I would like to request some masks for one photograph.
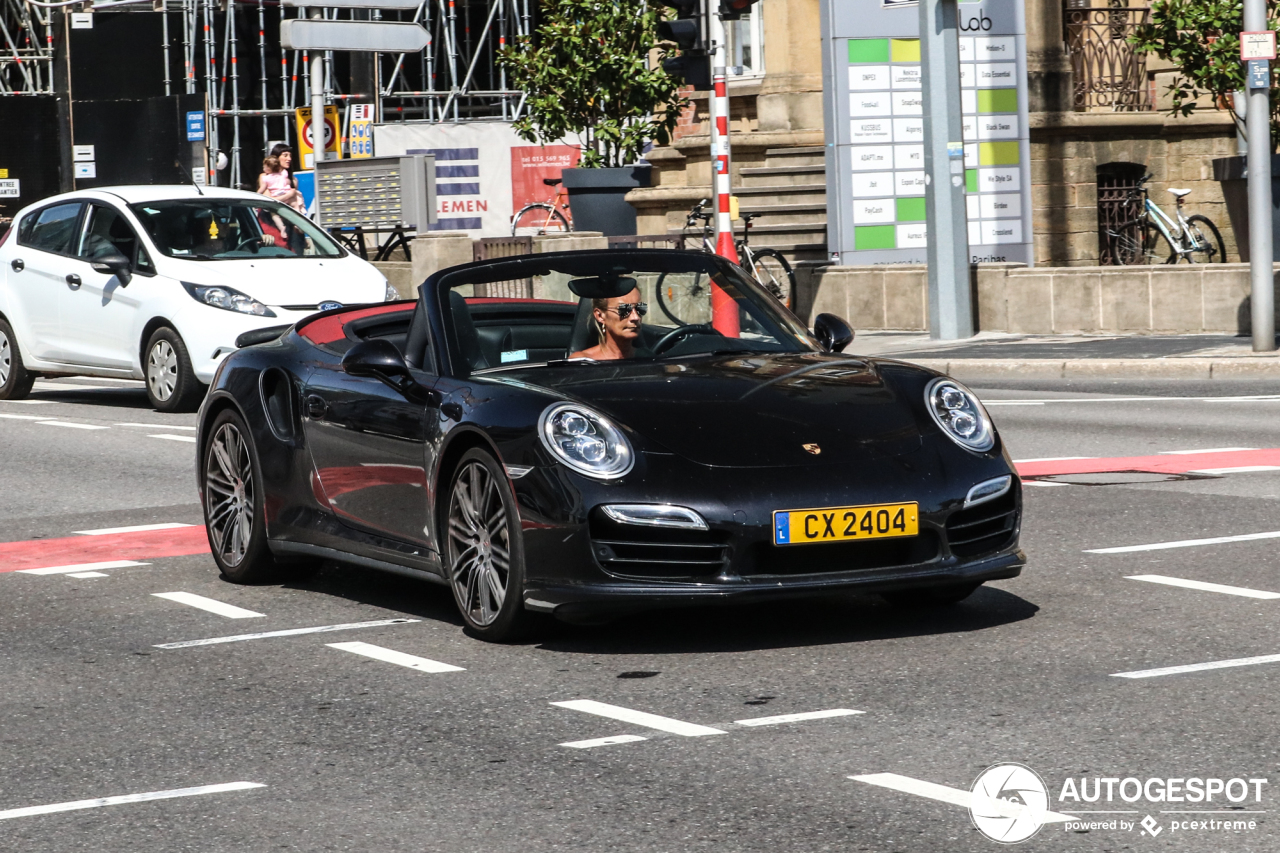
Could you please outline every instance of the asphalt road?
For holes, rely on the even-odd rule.
[[[1153,675],[1151,669],[1280,655],[1276,625],[1280,588],[1274,538],[1108,553],[1090,551],[1279,531],[1280,467],[1122,484],[1027,486],[1023,541],[1031,563],[1021,578],[990,584],[954,609],[906,613],[870,596],[767,608],[659,613],[593,628],[556,627],[535,644],[492,647],[463,635],[447,589],[335,565],[300,585],[238,587],[222,581],[207,554],[126,561],[142,564],[44,575],[5,570],[5,548],[31,562],[87,530],[201,522],[193,485],[192,416],[157,416],[137,387],[58,391],[55,386],[117,384],[79,380],[41,385],[29,404],[0,402],[0,541],[36,544],[0,547],[0,849],[16,851],[601,851],[992,851],[1000,846],[979,833],[958,801],[993,763],[1020,762],[1044,778],[1052,810],[1084,820],[1129,822],[1131,830],[1048,822],[1023,850],[1280,850],[1280,765],[1275,737],[1280,661]],[[1279,448],[1280,398],[1260,384],[1168,384],[978,386],[1016,459],[1160,456],[1185,451]],[[1082,779],[1266,779],[1239,802],[1061,801],[1065,781]],[[344,630],[162,648],[194,640],[353,624]],[[1253,830],[1177,829],[1172,821],[1253,820]],[[750,726],[760,718],[822,711],[832,716]],[[87,804],[80,801],[158,793],[165,798]],[[617,736],[630,740],[586,748],[563,745]]]

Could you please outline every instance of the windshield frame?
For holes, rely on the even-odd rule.
[[[576,365],[586,368],[597,365],[615,365],[613,361],[568,358],[498,365],[472,370],[464,355],[456,333],[449,297],[451,290],[468,285],[492,284],[559,273],[573,277],[591,277],[603,274],[700,273],[713,277],[723,276],[734,287],[742,291],[750,305],[776,327],[771,333],[780,343],[791,344],[781,349],[768,348],[769,353],[820,353],[826,351],[802,322],[737,264],[705,252],[662,249],[609,249],[527,255],[461,265],[434,273],[422,284],[420,300],[432,324],[433,339],[438,342],[440,363],[448,366],[450,375],[461,378],[548,366]],[[673,355],[639,356],[627,362],[667,364],[716,356],[713,352],[697,352]],[[765,350],[735,349],[731,352],[744,355]]]
[[[158,255],[176,260],[200,262],[287,260],[334,260],[345,257],[350,253],[340,243],[319,225],[286,205],[265,197],[251,198],[209,195],[192,198],[170,198],[128,203],[128,210],[138,223],[140,232],[153,247]],[[331,252],[307,255],[288,252],[282,254],[232,250],[228,253],[217,255],[195,255],[175,254],[158,240],[148,226],[157,219],[146,208],[167,207],[241,207],[248,210],[261,209],[270,211],[280,216],[288,224],[300,229],[303,235]],[[250,215],[259,236],[264,233],[256,215]]]

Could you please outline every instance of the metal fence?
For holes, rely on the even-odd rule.
[[[1099,238],[1099,265],[1143,264],[1147,260],[1143,251],[1134,251],[1145,244],[1145,226],[1136,222],[1141,212],[1144,196],[1134,191],[1141,187],[1141,180],[1146,173],[1145,167],[1139,164],[1113,163],[1098,166],[1097,199]]]
[[[1136,52],[1127,40],[1137,26],[1148,22],[1149,9],[1144,6],[1130,5],[1124,0],[1066,0],[1064,10],[1064,33],[1071,61],[1074,81],[1073,104],[1075,111],[1145,111],[1153,109],[1153,100],[1147,74],[1145,56]]]

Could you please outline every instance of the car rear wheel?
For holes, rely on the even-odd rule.
[[[207,389],[195,376],[190,356],[184,343],[176,331],[168,327],[161,327],[154,332],[148,342],[144,362],[148,398],[155,409],[162,412],[184,412],[195,411],[199,406]]]
[[[520,638],[531,626],[534,616],[524,609],[523,596],[525,573],[518,511],[504,471],[489,453],[473,448],[462,457],[453,475],[444,519],[446,567],[455,602],[470,632],[485,640],[501,642]]]
[[[981,582],[969,582],[911,589],[882,593],[882,597],[895,607],[906,609],[913,609],[948,606],[964,600],[981,586]]]
[[[7,321],[0,319],[0,400],[17,400],[25,398],[31,391],[36,376],[25,369],[12,328]]]

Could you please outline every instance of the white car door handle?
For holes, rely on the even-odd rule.
[[[79,275],[75,274],[69,274],[65,276],[66,283],[73,289],[79,289],[82,284],[82,281]]]
[[[21,272],[25,267],[24,262],[20,259],[13,259],[10,264],[11,268],[16,272]]]

